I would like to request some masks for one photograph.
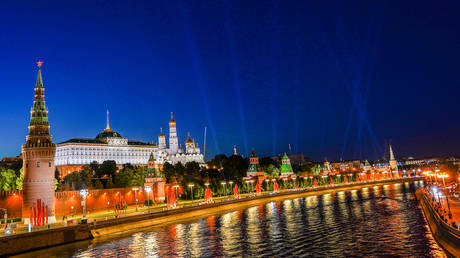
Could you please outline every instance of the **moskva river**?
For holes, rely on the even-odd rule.
[[[150,257],[165,256],[196,257],[226,257],[230,256],[243,257],[359,257],[387,256],[410,257],[444,257],[444,253],[433,238],[416,201],[410,199],[417,189],[424,186],[422,181],[413,183],[393,184],[294,199],[269,203],[224,214],[207,217],[188,222],[153,228],[140,232],[108,238],[85,241],[24,254],[20,256],[47,257]]]

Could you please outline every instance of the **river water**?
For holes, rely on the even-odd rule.
[[[140,232],[108,238],[80,242],[24,254],[19,257],[148,257],[167,256],[200,257],[242,256],[247,257],[343,257],[358,256],[441,257],[446,256],[432,236],[417,202],[409,199],[419,187],[423,187],[422,180],[412,183],[392,184],[322,195],[305,197],[269,203],[228,213],[203,218],[188,222],[153,228]]]

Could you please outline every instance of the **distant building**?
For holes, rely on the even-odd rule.
[[[22,161],[22,155],[20,155],[16,157],[3,157],[1,161],[2,164],[8,166],[8,167],[14,165],[14,164]]]
[[[204,166],[204,156],[201,152],[199,147],[195,140],[191,138],[189,133],[185,144],[186,150],[185,148],[185,152],[180,145],[178,148],[178,139],[177,135],[176,122],[173,118],[173,114],[171,112],[171,119],[169,123],[170,128],[169,145],[169,149],[166,149],[166,144],[161,144],[159,151],[163,153],[167,153],[167,161],[173,164],[180,163],[184,164],[188,162],[196,162]],[[163,136],[160,133],[159,142],[164,140],[160,138]]]
[[[281,170],[280,178],[283,179],[292,179],[296,178],[291,165],[290,160],[286,154],[285,154],[282,159]]]
[[[298,165],[302,165],[307,163],[311,163],[311,159],[305,157],[303,153],[299,153],[301,154],[293,154],[287,155],[289,159],[291,164]],[[275,156],[269,157],[278,163],[281,163],[283,156],[279,155],[280,156]]]
[[[255,153],[252,149],[252,153],[249,159],[250,162],[249,167],[247,171],[246,177],[242,177],[244,181],[248,181],[260,183],[265,179],[264,172],[260,167],[259,163],[259,159],[257,155]]]

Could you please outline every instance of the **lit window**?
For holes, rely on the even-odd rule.
[[[40,163],[41,162],[37,161],[37,167],[40,167]]]
[[[53,166],[52,165],[50,161],[49,163],[49,167]]]

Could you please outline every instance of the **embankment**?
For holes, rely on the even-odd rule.
[[[187,220],[195,219],[211,215],[258,205],[268,202],[302,197],[306,196],[326,194],[332,192],[357,189],[387,184],[409,182],[421,180],[421,178],[404,178],[375,182],[364,182],[356,184],[346,185],[340,185],[293,191],[287,191],[275,194],[269,194],[248,198],[237,199],[228,201],[210,204],[193,206],[147,214],[123,217],[104,221],[98,221],[96,225],[91,224],[87,225],[76,225],[60,228],[56,228],[35,232],[12,235],[0,238],[0,256],[2,256],[55,246],[72,242],[119,233],[125,233],[131,231],[137,231],[147,227],[156,226]]]
[[[419,189],[416,193],[417,199],[421,206],[427,222],[433,235],[435,239],[442,248],[449,254],[454,257],[460,257],[460,232],[451,227],[445,223],[434,209],[426,198],[424,193],[425,189]]]

